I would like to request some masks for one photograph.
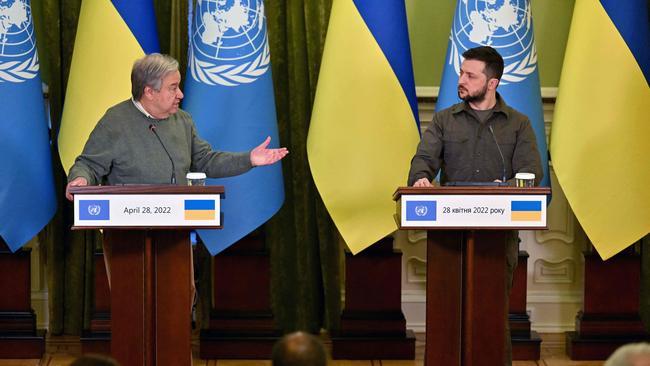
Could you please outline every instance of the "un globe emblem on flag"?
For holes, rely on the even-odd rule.
[[[263,0],[198,0],[193,22],[193,29],[190,39],[191,44],[189,59],[189,65],[192,77],[198,82],[211,85],[235,86],[254,82],[269,69],[270,61],[270,55],[266,27]]]
[[[89,205],[87,211],[88,209],[88,213],[92,216],[96,216],[100,214],[101,212],[101,206],[97,205]]]
[[[0,83],[7,82],[19,83],[27,80],[32,79],[38,75],[39,66],[38,57],[36,50],[32,19],[31,8],[28,2],[24,0],[10,0],[0,2]]]
[[[458,2],[450,36],[450,51],[448,63],[454,66],[454,70],[459,74],[462,61],[462,54],[465,50],[479,46],[490,46],[494,48],[502,55],[505,65],[501,84],[521,82],[536,71],[537,63],[537,56],[534,41],[530,4],[529,0],[463,0]]]

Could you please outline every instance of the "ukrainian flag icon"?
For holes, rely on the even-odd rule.
[[[185,220],[215,220],[215,200],[184,200],[184,216]]]
[[[511,201],[511,221],[540,221],[542,217],[542,201]]]

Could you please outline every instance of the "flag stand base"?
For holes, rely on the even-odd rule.
[[[203,329],[200,334],[200,359],[269,359],[274,344],[281,336],[281,332],[277,329],[271,308],[270,285],[270,256],[264,245],[264,239],[259,235],[249,235],[217,255],[213,259],[213,302],[208,329]]]
[[[41,359],[45,350],[45,330],[36,330],[36,316],[31,306],[31,290],[30,261],[31,249],[23,248],[12,254],[5,242],[0,238],[0,359]]]
[[[540,353],[541,339],[537,332],[531,330],[531,323],[530,318],[526,310],[527,298],[527,265],[529,254],[525,251],[519,251],[517,266],[513,275],[513,285],[511,289],[509,300],[509,321],[512,345],[512,360],[540,360]]]
[[[415,337],[412,331],[406,329],[406,321],[401,309],[401,251],[393,249],[393,238],[386,237],[355,256],[348,252],[346,253],[345,300],[345,308],[341,315],[340,330],[331,334],[333,359],[415,359]]]
[[[626,343],[650,340],[650,335],[645,330],[639,314],[641,269],[640,255],[631,248],[603,262],[596,252],[584,252],[585,266],[584,291],[584,303],[583,310],[578,313],[576,319],[576,332],[566,332],[566,351],[572,360],[604,360],[618,347]]]
[[[102,251],[97,251],[94,256],[94,267],[95,271],[94,282],[94,305],[89,329],[84,329],[80,338],[81,344],[82,354],[89,353],[103,354],[110,355],[111,325],[110,300],[110,293],[104,260]]]

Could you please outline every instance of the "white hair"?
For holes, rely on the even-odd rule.
[[[619,347],[608,359],[603,366],[634,366],[638,365],[635,361],[650,361],[650,343],[632,343],[634,344],[629,344]],[[645,366],[647,363],[643,363]]]
[[[147,86],[159,92],[162,85],[162,79],[169,73],[177,71],[179,66],[178,61],[170,56],[157,53],[152,53],[139,59],[134,62],[131,74],[132,94],[135,101],[140,100],[144,92],[144,88]]]

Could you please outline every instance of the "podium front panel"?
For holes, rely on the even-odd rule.
[[[144,194],[140,195],[130,194],[75,194],[74,199],[74,228],[81,228],[102,227],[109,228],[114,227],[131,228],[144,227],[149,228],[162,227],[221,228],[220,204],[221,194]]]
[[[498,229],[543,229],[547,227],[547,195],[510,195],[500,194],[484,195],[410,194],[402,195],[398,203],[398,214],[400,227],[404,229],[413,229],[417,228],[430,229],[445,229],[464,228],[483,229],[487,228]]]

